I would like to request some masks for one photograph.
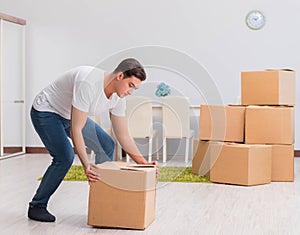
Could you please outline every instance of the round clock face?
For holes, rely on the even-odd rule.
[[[251,29],[257,30],[262,28],[265,24],[265,18],[262,12],[256,10],[248,13],[246,17],[246,22],[247,26]]]

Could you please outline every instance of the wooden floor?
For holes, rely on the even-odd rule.
[[[53,195],[48,208],[57,218],[56,223],[44,223],[27,220],[27,207],[38,185],[37,177],[41,176],[50,161],[49,154],[28,154],[20,157],[7,159],[0,161],[0,234],[7,235],[28,234],[32,235],[39,234],[60,234],[64,235],[89,234],[111,234],[115,235],[136,234],[166,235],[217,234],[228,234],[232,235],[239,234],[300,234],[300,158],[295,158],[295,183],[273,183],[266,185],[247,187],[218,184],[184,183],[159,183],[157,190],[157,200],[156,219],[146,230],[142,231],[119,229],[99,229],[87,225],[87,211],[89,186],[87,182],[63,182],[57,192]],[[183,159],[173,161],[174,165],[182,163]]]

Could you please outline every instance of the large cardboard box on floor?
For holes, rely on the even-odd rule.
[[[249,71],[241,73],[241,101],[242,105],[283,105],[294,106],[296,101],[296,85],[295,72],[291,70],[266,70],[264,71]]]
[[[274,106],[249,106],[246,108],[245,121],[245,143],[250,144],[294,144],[294,107]]]
[[[240,142],[244,142],[244,127],[245,111],[245,107],[241,106],[235,106],[213,105],[200,105],[200,117],[199,138],[200,140],[223,141]]]
[[[213,182],[230,184],[243,185],[248,186],[253,185],[266,184],[271,182],[271,162],[272,146],[264,145],[254,145],[226,143],[211,143],[211,161],[210,180]]]
[[[194,152],[192,162],[192,173],[200,175],[204,175],[209,176],[210,174],[210,155],[209,148],[211,141],[194,140]]]
[[[120,162],[104,162],[106,163],[99,164],[95,170],[100,173],[101,180],[90,184],[90,188],[88,212],[88,224],[93,226],[102,227],[112,227],[136,229],[145,229],[155,218],[156,190],[156,166],[136,165],[129,165],[128,163]]]
[[[294,181],[294,145],[272,145],[272,176],[271,180],[274,181]]]

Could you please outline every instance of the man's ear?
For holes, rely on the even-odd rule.
[[[125,77],[124,76],[123,72],[118,72],[116,77],[118,81],[119,80],[121,80]]]

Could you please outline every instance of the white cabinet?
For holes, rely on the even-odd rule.
[[[26,21],[21,19],[6,15],[0,13],[0,159],[14,156],[25,153],[25,29]]]

